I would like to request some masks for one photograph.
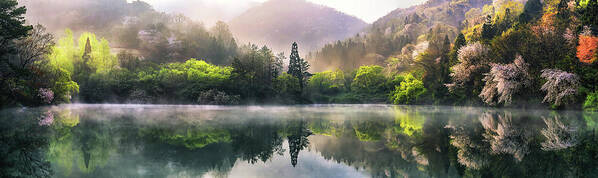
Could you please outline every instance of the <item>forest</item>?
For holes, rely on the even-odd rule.
[[[154,10],[150,5],[140,1],[117,1],[124,5],[109,17],[81,19],[82,23],[91,23],[93,28],[80,29],[77,25],[56,32],[41,25],[30,24],[25,17],[28,9],[15,0],[1,0],[0,8],[0,107],[51,105],[65,103],[203,104],[210,105],[267,104],[354,103],[387,103],[401,105],[447,105],[598,110],[598,0],[430,0],[421,5],[393,11],[351,38],[330,43],[302,57],[299,51],[301,44],[288,44],[288,53],[277,52],[268,47],[251,44],[239,44],[225,22],[218,22],[210,28],[182,15],[168,14]]]

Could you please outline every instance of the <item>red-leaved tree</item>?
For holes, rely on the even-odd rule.
[[[591,64],[597,61],[598,57],[596,53],[598,49],[598,37],[584,35],[580,35],[579,40],[579,45],[577,48],[577,56],[580,61],[584,63]]]

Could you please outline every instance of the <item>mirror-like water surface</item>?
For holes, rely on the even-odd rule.
[[[256,106],[240,106],[234,107],[210,106],[112,105],[63,105],[43,108],[9,109],[0,112],[0,152],[1,166],[0,177],[30,176],[53,177],[310,177],[522,177],[598,177],[598,140],[594,134],[598,125],[598,113],[540,111],[461,107],[364,105]]]

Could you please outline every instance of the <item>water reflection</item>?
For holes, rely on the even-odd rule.
[[[556,112],[537,110],[509,110],[457,107],[362,105],[324,105],[281,107],[274,106],[262,107],[167,106],[127,105],[65,105],[57,107],[4,110],[0,112],[1,141],[0,156],[2,165],[0,177],[151,177],[192,177],[199,176],[222,177],[481,177],[505,176],[510,177],[534,176],[543,177],[595,177],[598,172],[598,146],[594,131],[598,125],[598,113]]]

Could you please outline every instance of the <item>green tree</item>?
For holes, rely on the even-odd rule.
[[[33,29],[33,27],[29,25],[25,25],[25,19],[24,15],[26,14],[27,9],[24,7],[18,7],[18,2],[15,0],[4,0],[0,2],[0,42],[4,49],[6,42],[11,40],[20,38],[28,35],[29,30]]]
[[[360,94],[373,95],[384,93],[385,89],[386,78],[383,73],[383,69],[381,66],[374,65],[370,66],[361,66],[358,70],[352,83],[351,86],[352,91]]]
[[[426,89],[422,81],[417,79],[411,74],[408,74],[404,77],[404,81],[401,82],[400,86],[396,86],[395,90],[391,93],[391,101],[395,104],[413,104],[417,103],[421,96],[426,93]]]
[[[303,59],[299,56],[297,43],[295,41],[292,45],[292,47],[291,54],[289,58],[289,64],[287,73],[299,79],[299,85],[302,92],[304,87],[305,84],[306,78],[309,74],[307,71],[309,70],[310,65]]]
[[[449,66],[453,66],[457,64],[458,64],[458,52],[460,48],[468,44],[467,43],[467,42],[464,35],[461,33],[459,33],[459,34],[455,40],[455,41],[449,54],[450,59],[449,62]]]
[[[519,17],[519,22],[522,23],[527,23],[535,19],[540,17],[542,14],[543,9],[541,8],[543,7],[542,4],[541,0],[528,0],[525,5],[524,8],[523,12]]]

